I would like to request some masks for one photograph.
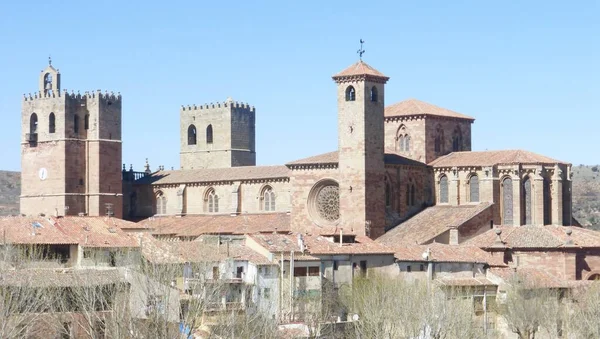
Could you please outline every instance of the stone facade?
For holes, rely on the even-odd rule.
[[[92,216],[111,214],[118,217],[122,216],[121,167],[121,94],[94,92],[82,94],[60,92],[60,73],[50,65],[40,74],[40,92],[25,97],[22,106],[21,142],[22,154],[22,178],[21,213],[27,215],[45,214],[50,215],[77,215],[81,213]]]
[[[256,162],[255,141],[255,109],[247,104],[238,103],[230,99],[221,103],[196,106],[183,106],[180,111],[180,140],[181,144],[180,157],[180,164],[182,169],[221,168],[237,166],[254,166]]]

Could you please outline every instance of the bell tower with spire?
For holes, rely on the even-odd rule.
[[[344,230],[358,234],[364,234],[372,238],[376,238],[384,233],[385,222],[384,153],[384,87],[389,78],[364,62],[361,57],[364,50],[359,50],[361,60],[332,77],[337,85],[338,119],[338,147],[340,179],[339,183],[340,211],[340,225]]]

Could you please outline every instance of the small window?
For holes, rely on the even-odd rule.
[[[213,128],[211,124],[209,124],[206,129],[206,140],[207,144],[212,144],[213,142]]]
[[[79,117],[78,115],[74,115],[73,120],[73,132],[77,134],[78,132],[79,134]]]
[[[424,270],[424,265],[422,264],[419,265],[419,269],[422,273]]]
[[[409,272],[413,271],[412,270],[412,269],[411,265],[407,265],[406,271]]]
[[[193,124],[188,127],[187,135],[188,137],[188,145],[196,145],[197,141],[197,133],[196,128]]]
[[[333,262],[333,270],[336,271],[338,270],[338,262],[339,261],[335,260]]]
[[[355,90],[353,86],[348,86],[345,94],[346,101],[355,101],[356,99],[356,94]]]
[[[377,102],[378,100],[378,91],[375,85],[371,89],[370,97],[372,102]]]
[[[269,299],[271,294],[270,289],[271,288],[264,288],[263,291],[263,296],[265,299]]]
[[[303,277],[307,276],[307,267],[294,267],[294,277]]]
[[[84,118],[84,128],[85,130],[89,130],[89,118],[90,118],[89,114],[86,114]]]
[[[54,113],[50,113],[49,118],[49,133],[55,133],[56,127],[55,115]]]
[[[309,267],[308,270],[308,275],[311,276],[319,276],[320,268],[317,266],[313,266],[315,267]]]

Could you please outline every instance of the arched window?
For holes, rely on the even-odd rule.
[[[411,186],[410,196],[411,200],[411,206],[415,206],[416,204],[416,197],[415,199],[416,192],[416,188],[414,182]]]
[[[219,210],[219,198],[214,189],[215,188],[211,188],[207,190],[205,197],[206,211],[209,213],[217,213]]]
[[[84,118],[84,128],[85,130],[89,130],[89,118],[90,118],[89,114],[86,114]]]
[[[477,174],[473,174],[469,179],[469,201],[472,202],[479,202],[479,182]]]
[[[50,73],[46,73],[44,77],[44,93],[47,94],[51,94],[52,92],[52,76]]]
[[[73,130],[75,134],[79,133],[79,117],[78,115],[74,115],[73,120]]]
[[[532,186],[531,181],[528,176],[523,182],[523,193],[522,204],[523,216],[522,221],[524,225],[528,225],[532,224]]]
[[[439,199],[440,203],[447,203],[449,202],[448,189],[448,180],[447,176],[443,175],[440,179],[439,185],[440,195]]]
[[[462,143],[463,145],[462,138],[462,132],[459,126],[457,126],[454,131],[453,136],[453,152],[463,151],[462,150]]]
[[[408,183],[406,186],[405,198],[406,196],[406,206],[410,206],[410,186]]]
[[[38,118],[36,113],[32,113],[32,114],[30,117],[30,129],[29,133],[32,134],[37,133]]]
[[[544,213],[544,225],[551,225],[552,223],[552,198],[551,193],[552,189],[551,186],[551,182],[549,178],[544,178],[543,185]]]
[[[403,152],[404,151],[405,143],[404,139],[404,135],[400,135],[398,138],[398,147],[399,151]]]
[[[438,154],[443,154],[444,152],[444,132],[442,128],[438,125],[436,129],[435,139],[434,146],[435,152]]]
[[[410,150],[410,136],[406,135],[404,137],[404,150],[405,152],[409,152]]]
[[[345,93],[345,97],[346,101],[355,101],[356,97],[356,95],[355,90],[353,86],[348,86]]]
[[[503,225],[513,225],[513,190],[512,179],[509,177],[507,177],[502,180],[502,206],[503,214],[502,212],[503,220]]]
[[[197,141],[197,132],[196,128],[193,124],[188,127],[187,136],[188,141],[188,145],[196,145]]]
[[[163,192],[159,191],[156,195],[156,214],[162,215],[166,215],[167,200]]]
[[[375,85],[371,88],[370,97],[372,102],[377,102],[378,100],[378,91]]]
[[[212,144],[213,142],[213,128],[211,124],[209,124],[206,129],[206,140],[207,144]]]
[[[275,211],[276,204],[275,203],[275,194],[270,186],[266,186],[263,190],[263,191],[261,195],[261,209],[265,211]]]
[[[398,129],[397,133],[398,149],[399,151],[404,152],[409,152],[410,150],[410,137],[408,134],[404,125],[401,125]]]
[[[50,113],[49,118],[49,133],[55,133],[56,126],[55,115],[54,113]]]

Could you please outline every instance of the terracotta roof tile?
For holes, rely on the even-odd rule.
[[[442,234],[453,227],[458,227],[487,209],[491,207],[492,203],[480,203],[475,205],[463,205],[457,206],[437,205],[426,209],[382,235],[377,241],[388,246],[424,244],[431,241],[436,237]]]
[[[436,283],[443,286],[457,286],[455,287],[462,286],[497,286],[497,284],[484,277],[456,277],[444,276],[446,277],[437,278]]]
[[[472,166],[487,166],[500,165],[523,164],[545,164],[549,165],[558,164],[564,164],[564,162],[531,152],[522,150],[501,150],[499,151],[460,152],[454,152],[432,161],[429,165],[436,167]]]
[[[385,117],[409,116],[418,115],[426,115],[464,119],[474,121],[474,118],[469,116],[436,106],[435,105],[414,99],[409,99],[386,107],[384,113]]]
[[[155,172],[136,181],[139,184],[151,184],[155,185],[189,183],[226,181],[241,180],[247,180],[283,178],[289,178],[289,169],[285,166],[242,166],[238,167],[205,169],[175,170]]]
[[[243,214],[234,216],[228,215],[192,215],[181,217],[157,217],[146,219],[140,222],[142,227],[153,230],[151,234],[160,235],[170,235],[180,237],[197,237],[203,234],[242,234],[262,232],[288,232],[290,229],[290,216],[286,213],[264,213],[262,214]]]
[[[293,161],[286,164],[288,166],[306,165],[317,164],[338,164],[339,160],[338,151],[333,151],[306,158]],[[396,165],[424,166],[427,164],[407,158],[395,153],[384,153],[384,160],[385,164]]]
[[[390,78],[377,70],[363,61],[361,60],[331,77],[336,80],[347,77],[360,76],[371,76],[385,79],[386,81]]]
[[[105,285],[119,283],[126,283],[124,276],[116,269],[63,269],[59,270],[34,268],[36,269],[24,269],[3,271],[0,274],[0,286],[20,286],[43,287],[58,287],[81,286],[90,286]]]
[[[572,246],[586,248],[600,248],[600,232],[583,228],[548,225],[546,226],[498,226],[494,229],[489,230],[464,242],[463,244],[485,248],[491,248],[498,247],[496,229],[503,230],[500,236],[503,246],[511,248],[560,248]],[[567,230],[571,230],[571,236],[567,235]],[[569,240],[573,244],[568,244]]]
[[[395,256],[398,261],[409,261],[424,262],[422,255],[429,249],[430,256],[429,259],[438,262],[452,262],[475,263],[486,263],[492,266],[506,266],[503,260],[503,254],[491,253],[485,251],[475,246],[451,245],[436,243],[425,245],[400,245],[393,247],[396,251]]]
[[[53,218],[41,217],[26,217],[18,216],[16,217],[4,217],[0,218],[0,230],[3,243],[22,244],[78,244],[78,240],[63,232],[57,226]]]
[[[518,267],[516,270],[512,268],[490,268],[489,273],[500,278],[508,283],[516,276],[523,278],[529,283],[531,283],[534,287],[545,288],[564,288],[577,287],[578,281],[568,280],[553,275],[546,270],[528,267]]]

